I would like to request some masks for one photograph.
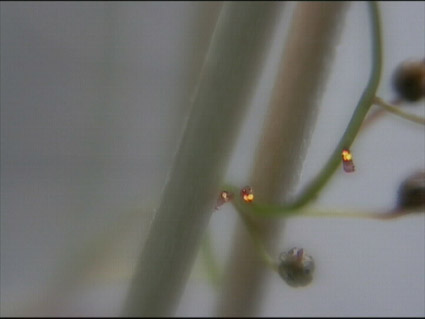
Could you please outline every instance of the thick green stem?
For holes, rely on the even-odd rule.
[[[269,46],[269,36],[275,24],[279,6],[279,2],[224,2],[205,61],[194,97],[190,116],[186,125],[184,135],[175,158],[174,165],[162,195],[162,200],[159,208],[155,215],[131,285],[124,312],[126,316],[168,316],[173,313],[193,264],[198,249],[214,206],[214,201],[222,178],[251,94],[254,90],[266,50]]]
[[[221,280],[221,270],[218,265],[216,256],[214,252],[213,245],[211,241],[211,234],[207,231],[202,241],[201,251],[202,257],[208,278],[210,283],[216,287],[220,286]]]

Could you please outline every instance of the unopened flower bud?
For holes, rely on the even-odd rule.
[[[400,64],[395,71],[393,77],[393,86],[399,97],[405,100],[410,102],[414,102],[419,100],[425,96],[425,59],[421,61],[406,61]]]
[[[398,208],[403,209],[420,209],[424,210],[425,206],[425,171],[420,171],[411,175],[405,180],[401,184],[398,191]]]
[[[302,287],[308,285],[312,281],[314,269],[315,267],[313,258],[309,255],[306,254],[302,248],[293,248],[286,252],[282,253],[279,258],[278,272],[284,281],[289,285],[293,287]]]

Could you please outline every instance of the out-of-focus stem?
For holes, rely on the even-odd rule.
[[[285,199],[296,181],[306,146],[305,142],[311,135],[314,111],[326,80],[335,47],[335,42],[341,26],[341,18],[347,5],[343,2],[304,2],[297,4],[289,36],[277,77],[263,131],[257,150],[251,181],[255,194],[255,200],[262,202],[278,202]],[[217,308],[219,316],[254,316],[261,299],[265,266],[252,245],[252,241],[242,224],[238,226],[225,279],[225,285]],[[256,227],[268,250],[273,252],[282,224],[274,220],[267,220],[257,217],[253,217]]]
[[[222,7],[196,90],[184,134],[175,158],[174,165],[163,192],[160,206],[155,215],[131,285],[124,311],[125,316],[168,316],[173,313],[191,269],[210,216],[213,211],[217,190],[222,180],[226,164],[234,144],[251,92],[253,92],[266,51],[269,46],[269,36],[275,25],[281,4],[277,2],[225,2]]]
[[[218,265],[216,256],[214,252],[212,243],[211,242],[211,236],[208,230],[205,234],[201,244],[201,251],[202,257],[208,278],[210,283],[216,287],[220,286],[221,280],[221,270]]]

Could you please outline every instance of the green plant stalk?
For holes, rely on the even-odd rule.
[[[318,193],[323,189],[341,163],[341,153],[342,149],[350,147],[361,127],[362,123],[371,107],[374,102],[375,96],[380,80],[382,68],[382,45],[381,26],[379,10],[377,2],[369,2],[369,13],[372,32],[372,68],[368,83],[358,103],[351,119],[341,139],[325,165],[316,177],[302,192],[294,202],[284,205],[266,205],[258,202],[254,203],[247,208],[252,212],[259,215],[272,215],[276,214],[281,215],[300,208],[306,205],[317,197]]]
[[[374,2],[368,2],[371,28],[372,50],[372,68],[369,80],[367,86],[362,95],[354,113],[349,123],[347,128],[334,151],[330,157],[327,163],[317,176],[307,187],[298,198],[293,203],[289,205],[289,209],[296,209],[305,205],[315,199],[320,190],[324,187],[338,167],[341,163],[341,152],[343,148],[349,148],[353,142],[357,134],[360,129],[361,125],[373,102],[380,80],[382,68],[382,42],[380,17],[378,3]]]
[[[337,168],[341,160],[341,149],[351,146],[354,139],[361,126],[362,122],[370,108],[378,86],[380,77],[382,60],[381,56],[382,54],[381,37],[379,15],[377,3],[372,3],[370,6],[370,13],[372,29],[372,69],[368,84],[360,100],[352,118],[343,136],[327,164],[318,176],[301,195],[296,201],[289,205],[276,207],[270,206],[266,207],[261,205],[256,202],[248,204],[242,202],[239,198],[233,203],[242,217],[244,217],[244,212],[253,211],[264,217],[265,210],[273,214],[295,214],[297,210],[312,200],[325,185]],[[255,234],[258,228],[254,225],[246,222],[248,229],[255,242],[259,240]],[[259,252],[265,262],[268,264],[269,257],[267,252],[264,247],[260,246],[261,242],[257,245],[257,250],[265,250]],[[228,188],[237,195],[237,189],[233,186]],[[238,307],[240,312],[244,304]],[[239,259],[247,254],[240,254]],[[232,310],[226,312],[233,315]],[[251,281],[252,277],[244,279]],[[251,283],[248,290],[252,290]],[[237,265],[233,268],[238,269]]]
[[[269,35],[275,26],[280,5],[278,2],[225,2],[222,7],[201,74],[192,104],[192,108],[175,158],[173,167],[166,184],[158,210],[155,215],[130,288],[123,314],[127,316],[170,316],[175,309],[190,272],[213,209],[217,191],[221,182],[251,95],[254,90],[269,43]]]
[[[343,16],[347,3],[314,2],[297,3],[287,40],[280,60],[272,94],[256,151],[254,164],[248,184],[253,188],[255,196],[254,202],[283,202],[296,183],[306,147],[305,141],[311,136],[319,98],[330,70]],[[277,247],[283,224],[277,220],[268,220],[258,216],[249,215],[249,210],[244,209],[250,206],[239,199],[239,189],[231,188],[235,195],[235,203],[242,219],[246,225],[238,223],[223,283],[223,291],[219,298],[217,306],[217,316],[254,316],[260,305],[263,285],[267,268],[264,264],[274,267],[273,256],[281,249]],[[257,253],[261,255],[261,260]]]
[[[329,209],[325,210],[320,210],[316,209],[312,210],[305,210],[303,209],[296,213],[297,214],[288,215],[288,217],[306,217],[329,218],[351,218],[364,219],[387,220],[391,220],[408,215],[416,211],[414,210],[393,210],[381,212],[354,211]]]
[[[425,118],[411,114],[405,112],[399,108],[390,104],[390,103],[385,102],[382,98],[378,97],[375,97],[374,101],[374,104],[381,107],[387,111],[402,118],[403,118],[415,123],[425,125]]]

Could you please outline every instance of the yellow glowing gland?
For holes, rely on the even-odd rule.
[[[247,202],[252,202],[254,199],[254,195],[252,194],[245,194],[243,197],[243,199]]]
[[[350,151],[345,149],[342,152],[342,158],[344,162],[351,161],[352,159],[352,155]]]
[[[352,156],[351,152],[347,149],[343,149],[341,155],[342,153],[343,168],[345,172],[350,173],[355,171],[355,167],[353,162],[352,160]]]
[[[253,202],[254,198],[254,195],[251,187],[249,186],[245,186],[241,191],[241,195],[244,201],[247,202]]]

